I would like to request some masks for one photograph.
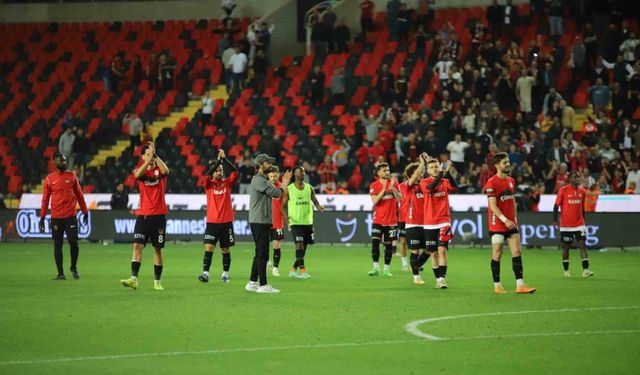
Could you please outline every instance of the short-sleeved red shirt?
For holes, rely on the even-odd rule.
[[[556,198],[555,205],[559,206],[561,211],[560,226],[560,231],[579,231],[585,229],[584,210],[584,205],[586,197],[586,191],[581,187],[574,188],[572,185],[566,185],[559,190]]]
[[[423,191],[419,183],[415,183],[414,185],[408,187],[407,192],[401,194],[403,195],[402,199],[403,201],[407,200],[406,215],[406,228],[415,227],[423,227],[424,197]]]
[[[204,184],[204,188],[207,199],[207,223],[224,223],[233,222],[234,218],[234,213],[231,198],[231,190],[238,176],[238,172],[232,172],[227,178],[219,181],[209,177]]]
[[[409,188],[407,180],[399,184],[399,192],[401,193],[402,197],[400,201],[398,218],[398,222],[402,223],[406,222],[410,199],[409,198]]]
[[[272,229],[284,229],[284,217],[282,209],[282,196],[278,198],[272,198]],[[274,186],[277,188],[281,188],[281,184],[279,182]]]
[[[138,180],[138,187],[140,194],[139,208],[136,213],[138,216],[157,215],[164,215],[168,213],[168,211],[165,200],[166,184],[166,175],[162,174],[159,167],[157,165],[154,169],[148,168],[146,172]]]
[[[391,189],[392,183],[388,181],[384,196],[374,207],[373,220],[373,224],[376,224],[386,226],[393,226],[397,225],[397,199],[395,198]],[[378,179],[370,185],[370,194],[374,196],[379,194],[382,190],[382,184]],[[399,184],[394,181],[393,186],[399,191]]]
[[[429,189],[428,185],[432,183],[436,178],[429,176],[421,181],[420,187],[424,193],[424,204],[423,223],[425,229],[437,229],[449,226],[451,226],[451,220],[449,202],[449,193],[455,190],[447,178],[442,178],[438,184],[434,189]]]
[[[485,186],[485,191],[488,197],[495,197],[497,201],[497,207],[505,217],[517,224],[516,210],[515,193],[516,183],[514,179],[510,177],[507,177],[503,179],[494,174],[487,182]],[[491,232],[506,232],[511,230],[495,215],[493,213],[490,206],[488,210],[489,230]]]

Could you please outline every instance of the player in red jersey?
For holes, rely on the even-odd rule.
[[[62,250],[65,232],[70,246],[71,262],[70,270],[75,280],[80,278],[77,268],[77,262],[79,254],[78,237],[78,224],[76,216],[76,204],[79,203],[83,216],[83,226],[88,225],[88,211],[78,179],[74,173],[66,170],[66,159],[63,154],[57,153],[54,156],[54,163],[56,171],[48,175],[44,181],[39,227],[41,233],[45,233],[45,220],[50,199],[51,201],[51,221],[50,226],[54,243],[54,257],[58,274],[54,280],[66,280],[63,269],[63,254]]]
[[[586,246],[586,230],[584,205],[586,197],[586,190],[581,187],[582,175],[577,171],[572,171],[569,175],[569,185],[566,185],[559,189],[554,206],[554,225],[560,232],[564,273],[565,277],[571,277],[569,269],[569,250],[571,245],[576,241],[582,256],[583,277],[589,277],[595,274],[589,270],[589,261]],[[560,208],[561,214],[560,223],[558,223],[558,211]]]
[[[131,265],[131,277],[120,281],[123,286],[138,289],[138,275],[141,264],[143,249],[150,238],[154,251],[154,290],[163,290],[160,280],[163,268],[163,255],[162,250],[165,244],[166,220],[165,216],[168,212],[165,200],[166,182],[169,170],[165,163],[157,156],[154,144],[149,142],[142,147],[141,163],[132,173],[138,182],[138,188],[140,192],[140,199],[139,208],[136,213],[137,217],[134,229],[133,251]]]
[[[282,196],[277,198],[272,198],[272,223],[271,238],[274,251],[273,256],[273,263],[269,262],[267,265],[272,267],[272,275],[278,277],[280,276],[278,268],[281,256],[281,245],[284,238],[284,228],[285,226]],[[272,166],[268,171],[269,182],[277,188],[282,188],[279,180],[280,176],[280,169],[276,166]]]
[[[231,200],[231,190],[239,174],[237,168],[227,159],[223,150],[219,150],[217,159],[212,162],[206,173],[207,178],[203,186],[207,199],[207,222],[204,237],[204,244],[203,273],[197,278],[204,283],[209,282],[209,273],[216,244],[219,240],[222,254],[222,261],[223,271],[221,277],[222,283],[228,283],[231,260],[230,247],[235,245],[233,227],[234,213]],[[225,178],[224,165],[231,171],[229,177]]]
[[[392,276],[389,269],[392,256],[392,241],[396,238],[397,232],[397,208],[398,200],[402,197],[399,191],[399,185],[397,181],[390,179],[390,171],[388,163],[381,163],[375,166],[375,174],[377,178],[370,186],[370,193],[372,198],[373,204],[372,246],[373,269],[367,273],[371,276],[379,276],[380,243],[383,243],[385,247],[383,276]]]
[[[427,177],[421,181],[420,186],[424,194],[424,200],[423,225],[427,251],[433,254],[437,252],[437,262],[433,262],[433,271],[436,278],[436,288],[445,289],[447,288],[446,280],[448,243],[451,238],[451,219],[449,203],[449,194],[457,189],[457,185],[455,179],[449,174],[450,162],[444,163],[441,167],[437,159],[429,159],[427,162]]]
[[[424,194],[419,183],[423,175],[427,156],[424,154],[419,157],[419,162],[410,164],[405,168],[405,176],[409,176],[406,182],[407,189],[403,193],[402,199],[408,202],[406,209],[406,236],[408,245],[410,252],[410,263],[413,276],[413,283],[417,285],[425,284],[420,275],[420,270],[431,254],[426,252],[426,241],[424,235],[423,222],[424,200]]]
[[[534,293],[537,289],[529,287],[524,283],[520,236],[517,225],[517,215],[515,197],[516,182],[510,175],[511,167],[507,153],[501,151],[492,157],[492,162],[498,172],[488,180],[485,186],[489,207],[488,211],[489,233],[491,237],[492,251],[491,269],[493,277],[495,293],[502,294],[507,293],[500,281],[500,261],[505,240],[510,248],[512,256],[512,264],[516,280],[516,292],[520,294]]]
[[[407,214],[410,200],[408,200],[410,188],[408,182],[411,178],[411,175],[407,175],[409,164],[405,169],[403,176],[404,180],[403,182],[399,184],[399,191],[402,196],[398,206],[398,237],[396,244],[399,249],[402,265],[402,271],[407,271],[409,266],[407,259],[407,249],[406,226]],[[396,246],[392,244],[392,252],[395,255]],[[410,170],[414,171],[417,166],[417,163],[413,163],[409,165],[415,164],[415,167]]]

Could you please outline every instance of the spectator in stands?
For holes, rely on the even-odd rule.
[[[119,56],[115,56],[112,60],[110,68],[111,82],[112,92],[118,92],[120,83],[124,80],[124,69],[122,60]]]
[[[328,33],[324,25],[321,21],[321,17],[320,13],[317,8],[309,18],[308,23],[307,29],[310,29],[311,37],[310,35],[312,51],[317,57],[324,58],[328,52],[329,46],[327,41],[329,37],[326,34]]]
[[[376,90],[379,98],[383,107],[387,107],[390,106],[393,99],[394,89],[395,87],[393,74],[389,70],[388,64],[382,64],[381,69],[377,77]]]
[[[639,165],[638,161],[634,161],[631,165],[630,169],[627,175],[626,182],[626,184],[629,188],[631,185],[635,185],[635,194],[640,194],[640,174]]]
[[[73,146],[74,158],[74,163],[75,167],[79,167],[81,172],[78,176],[84,176],[84,170],[88,162],[88,155],[91,150],[91,140],[87,137],[83,128],[78,128],[76,132],[76,136],[74,140]]]
[[[325,76],[321,69],[320,65],[316,65],[313,70],[308,76],[309,90],[309,97],[311,101],[311,105],[314,107],[322,107],[324,102]]]
[[[635,135],[637,135],[639,130],[637,125],[632,123],[628,118],[624,118],[621,123],[619,123],[615,131],[616,136],[614,140],[617,144],[617,148],[624,150],[633,150],[635,141],[634,142]]]
[[[326,155],[323,162],[318,166],[318,173],[321,179],[320,190],[323,193],[328,190],[335,191],[336,187],[336,181],[338,174],[338,170],[336,165],[333,161],[331,155]]]
[[[572,70],[572,86],[574,89],[578,87],[581,81],[586,78],[587,60],[587,48],[580,37],[576,36],[574,39],[574,43],[571,48],[570,55],[570,59],[568,65]]]
[[[68,127],[60,137],[58,145],[58,152],[59,152],[66,157],[69,168],[72,168],[73,164],[73,160],[72,156],[73,150],[73,145],[75,140],[75,136],[71,127]]]
[[[450,77],[450,73],[451,67],[455,64],[451,61],[449,53],[444,53],[441,60],[436,63],[433,70],[434,74],[438,74],[440,82],[441,88],[447,87]]]
[[[624,194],[639,194],[636,192],[638,184],[634,181],[627,185],[627,187],[624,192]]]
[[[131,112],[124,115],[122,123],[124,126],[128,124],[128,130],[130,141],[130,146],[133,150],[140,144],[141,132],[143,128],[143,124],[141,120],[136,113]]]
[[[503,15],[502,30],[502,35],[505,36],[510,37],[514,35],[514,27],[519,23],[519,17],[517,8],[513,4],[512,0],[508,0],[502,11]]]
[[[109,92],[112,91],[112,83],[111,70],[104,59],[101,59],[98,68],[99,73],[104,85],[104,90]]]
[[[406,3],[401,3],[396,20],[396,27],[398,38],[400,43],[408,44],[409,40],[409,32],[411,28],[411,10],[408,8]]]
[[[462,173],[466,170],[465,165],[465,154],[466,150],[470,147],[469,143],[462,141],[462,138],[460,134],[455,134],[454,140],[448,143],[446,147],[450,154],[449,158],[453,163],[456,170]]]
[[[0,210],[4,210],[7,209],[6,202],[5,204],[4,198],[4,194],[0,193]]]
[[[252,165],[252,162],[250,158],[244,158],[242,164],[239,168],[239,194],[249,194],[250,188],[251,180],[255,174],[255,169]]]
[[[128,193],[126,192],[122,183],[119,183],[116,188],[111,197],[110,201],[110,205],[112,210],[124,210],[128,209]]]
[[[365,128],[365,132],[368,142],[368,146],[372,146],[373,142],[377,137],[381,124],[384,119],[386,112],[383,106],[380,110],[379,117],[376,118],[374,114],[372,113],[369,114],[368,119],[364,110],[365,109],[360,109],[360,120],[362,124]]]
[[[152,52],[149,57],[146,67],[146,77],[149,83],[149,89],[156,89],[158,81],[159,74],[158,57],[156,53]]]
[[[640,44],[640,40],[638,38],[636,32],[631,31],[627,39],[620,45],[619,50],[623,55],[624,59],[629,65],[633,65],[638,58],[635,52]]]
[[[141,60],[139,55],[136,55],[134,59],[133,65],[132,68],[132,82],[131,82],[134,89],[138,89],[137,88],[143,77],[143,69]]]
[[[272,45],[271,38],[272,34],[275,28],[275,24],[270,24],[265,21],[261,22],[261,28],[258,34],[259,45],[261,46],[264,51],[264,54],[266,58],[267,62],[270,62],[271,52],[271,43]]]
[[[602,54],[604,59],[608,61],[612,61],[616,58],[619,53],[619,48],[624,40],[624,36],[615,23],[611,22],[607,31],[604,35],[602,47]]]
[[[336,191],[335,190],[335,194],[342,195],[346,195],[350,194],[348,182],[343,180],[338,183],[338,187]]]
[[[607,140],[604,144],[604,146],[600,149],[599,154],[604,161],[605,159],[610,162],[615,160],[616,156],[616,150],[611,147],[611,143]]]
[[[349,154],[351,150],[351,146],[346,140],[342,140],[341,145],[340,143],[340,148],[333,153],[332,158],[333,161],[337,167],[340,178],[345,179],[345,180],[349,178],[348,172],[349,162]]]
[[[334,31],[334,37],[336,45],[336,53],[348,53],[349,51],[348,45],[351,40],[351,35],[349,27],[345,23],[344,19],[341,19]]]
[[[562,99],[559,103],[559,108],[561,112],[561,122],[563,130],[573,134],[574,123],[575,121],[575,110],[570,106],[568,106],[566,100]]]
[[[502,27],[504,20],[504,11],[503,7],[498,4],[498,0],[492,0],[492,4],[487,8],[486,15],[489,26],[491,33],[492,40],[495,40],[499,38]]]
[[[224,79],[226,87],[227,94],[231,94],[233,90],[233,85],[232,87],[233,80],[232,67],[231,63],[231,59],[236,53],[236,46],[230,46],[222,53],[221,62],[224,69]]]
[[[563,0],[550,0],[549,8],[548,12],[549,16],[550,36],[560,38],[564,35],[563,28],[564,6]]]
[[[233,94],[238,95],[244,88],[244,83],[246,76],[246,72],[248,63],[248,59],[245,53],[241,51],[240,45],[235,45],[235,54],[230,57],[229,61],[229,65],[231,69],[231,73],[233,82]]]
[[[557,92],[555,86],[550,86],[549,89],[548,93],[545,97],[543,101],[543,115],[547,117],[550,116],[551,109],[553,108],[553,103],[557,101],[562,100],[562,96],[558,93]]]
[[[375,3],[371,0],[361,0],[359,6],[361,10],[361,15],[360,20],[362,39],[364,42],[366,39],[366,33],[374,31],[374,19],[373,19],[375,7]]]
[[[388,0],[386,7],[387,11],[386,15],[387,25],[392,37],[397,39],[398,35],[398,24],[397,26],[398,14],[402,3],[398,0]]]
[[[214,101],[210,96],[208,91],[206,91],[203,96],[202,99],[202,105],[203,103],[202,112],[202,124],[207,125],[211,124],[212,114],[213,113]]]
[[[325,33],[325,40],[328,44],[328,51],[333,54],[336,50],[334,35],[335,30],[337,21],[337,16],[333,9],[329,4],[321,14],[321,21],[324,27]]]
[[[176,66],[175,62],[169,54],[161,54],[159,60],[159,85],[163,91],[168,91],[173,89],[174,82],[174,78]]]
[[[516,97],[520,105],[520,111],[526,114],[530,114],[532,111],[532,89],[536,82],[532,75],[530,71],[526,69],[522,69],[521,74],[516,83]]]
[[[333,105],[345,105],[345,93],[346,89],[345,85],[344,68],[337,66],[331,79],[331,83],[330,90],[331,92]]]
[[[502,111],[513,112],[516,110],[516,101],[514,95],[514,91],[508,69],[502,69],[500,74],[495,84],[494,83],[495,89],[496,99],[498,106]]]
[[[230,47],[232,47],[232,41],[229,33],[224,31],[223,36],[217,43],[216,57],[219,59],[223,58],[222,57],[223,52],[227,50]],[[253,29],[254,25],[253,24],[249,26],[248,34],[253,33]]]
[[[401,67],[398,75],[395,80],[395,97],[396,101],[404,106],[409,98],[409,94],[411,90],[411,86],[409,78],[407,75],[405,67]]]
[[[601,110],[606,110],[610,102],[611,97],[609,88],[603,84],[602,80],[598,79],[596,82],[596,85],[590,87],[588,91],[591,103],[592,103],[594,111],[597,112]]]
[[[253,66],[254,76],[253,78],[255,94],[257,95],[263,92],[265,88],[266,76],[267,75],[268,63],[264,50],[260,49],[259,48],[253,61]]]

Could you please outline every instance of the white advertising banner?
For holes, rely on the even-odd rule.
[[[336,211],[369,211],[373,208],[370,196],[365,194],[352,195],[317,195],[319,201],[327,210]],[[599,195],[596,207],[596,212],[640,212],[640,195]],[[204,194],[167,194],[165,198],[167,204],[171,210],[204,210],[206,206],[206,198]],[[458,212],[478,212],[487,208],[487,199],[485,195],[475,194],[473,195],[451,195],[450,199],[451,209]],[[86,203],[92,209],[110,209],[110,194],[85,194]],[[24,194],[20,202],[20,209],[39,209],[41,205],[41,194]],[[249,195],[234,194],[232,200],[234,211],[248,211],[249,203]],[[555,199],[555,195],[542,195],[538,211],[545,212],[552,212]],[[139,202],[139,194],[129,194],[129,209],[137,209]]]

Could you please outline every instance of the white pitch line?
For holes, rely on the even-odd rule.
[[[0,366],[21,365],[31,365],[61,363],[126,359],[152,357],[169,357],[176,356],[218,354],[253,352],[261,352],[302,349],[316,349],[350,347],[357,347],[402,344],[428,343],[435,341],[455,341],[488,339],[555,336],[592,335],[621,334],[633,334],[640,333],[640,330],[613,330],[569,332],[512,334],[445,338],[426,334],[416,329],[420,338],[405,340],[358,342],[315,344],[248,348],[215,349],[198,351],[182,351],[124,354],[46,359],[20,360],[0,362]],[[406,328],[415,322],[415,327],[421,324],[435,321],[487,316],[558,312],[589,311],[635,309],[640,308],[640,306],[631,306],[627,307],[611,307],[576,309],[548,310],[511,312],[504,312],[450,316],[422,320],[409,323]]]
[[[588,311],[618,310],[635,309],[639,309],[640,306],[627,306],[623,307],[606,307],[584,308],[571,308],[565,309],[543,310],[516,311],[508,312],[499,312],[475,314],[469,314],[431,318],[413,321],[405,325],[405,330],[414,335],[432,341],[471,339],[513,337],[524,337],[540,335],[554,336],[558,333],[538,334],[534,333],[528,334],[483,336],[467,337],[469,338],[460,337],[454,338],[440,337],[426,333],[419,329],[418,326],[428,323],[439,321],[472,318],[493,316],[514,315],[526,314],[549,313],[579,312]],[[598,334],[596,333],[586,333],[589,332],[615,332],[613,331],[586,331],[581,334]],[[576,333],[566,332],[559,335],[573,335],[582,333]],[[635,330],[628,331],[624,330],[619,332],[635,333]]]

